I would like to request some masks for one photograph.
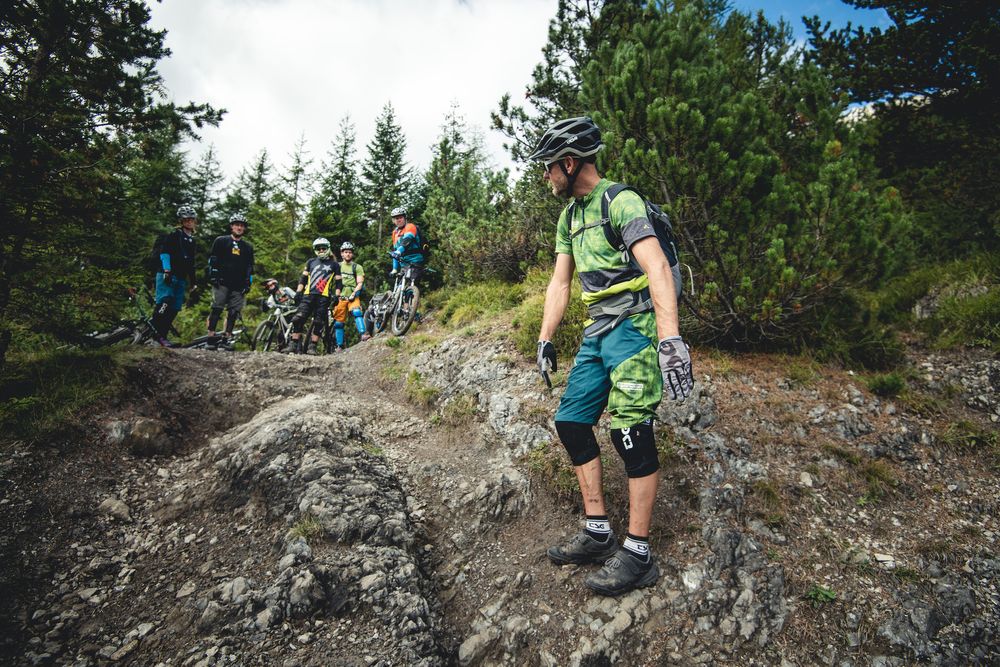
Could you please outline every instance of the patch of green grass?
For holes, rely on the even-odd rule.
[[[385,340],[385,345],[390,348],[399,348],[402,344],[402,339],[398,337],[390,337]]]
[[[837,596],[836,591],[817,584],[811,587],[802,597],[809,601],[813,607],[818,607],[836,602]]]
[[[428,385],[424,381],[420,373],[415,370],[411,370],[407,377],[405,391],[407,398],[413,402],[425,408],[430,407],[441,391],[438,388]]]
[[[826,444],[822,446],[822,450],[841,460],[853,466],[859,465],[862,459],[859,455],[845,448],[830,444]]]
[[[989,348],[995,351],[1000,350],[1000,286],[994,284],[985,293],[964,298],[952,298],[944,299],[934,317],[929,320],[926,327],[936,338],[936,344],[940,347],[954,347],[964,345],[971,345]]]
[[[908,581],[913,582],[922,581],[924,578],[922,574],[917,570],[903,566],[896,566],[891,572],[895,578],[901,581]]]
[[[436,345],[438,341],[437,337],[431,335],[426,333],[418,333],[405,337],[405,346],[409,352],[416,352],[428,349]]]
[[[404,370],[402,366],[396,363],[388,363],[382,367],[381,372],[384,379],[393,382],[399,381],[403,376]],[[397,338],[392,340],[398,340]]]
[[[323,526],[313,515],[307,513],[294,524],[289,531],[288,535],[292,538],[301,537],[309,542],[323,534]]]
[[[867,499],[864,504],[874,503],[882,499],[899,483],[894,470],[887,462],[880,460],[875,460],[865,463],[860,469],[860,473],[866,484],[866,491],[863,498]]]
[[[465,326],[513,308],[522,300],[524,288],[522,284],[513,284],[495,280],[459,287],[440,290],[429,296],[429,305],[439,309],[438,320],[443,324],[455,329]]]
[[[790,359],[786,367],[786,376],[796,386],[806,387],[814,383],[821,377],[818,364],[812,359],[804,357]]]
[[[774,512],[782,509],[784,504],[782,497],[774,483],[770,480],[759,480],[753,483],[752,490],[753,496],[758,499],[764,509]]]
[[[715,370],[716,375],[720,377],[727,377],[731,375],[735,372],[735,366],[733,356],[717,348],[710,348],[708,356]]]
[[[361,442],[361,448],[367,453],[373,456],[382,457],[384,454],[383,450],[372,442],[366,440]]]
[[[70,427],[76,416],[88,409],[119,394],[124,389],[128,366],[136,360],[153,352],[142,348],[114,349],[88,351],[72,349],[17,355],[7,361],[0,379],[0,428],[6,437],[33,441],[49,437]]]
[[[866,384],[871,392],[879,396],[886,397],[892,397],[899,396],[906,388],[906,381],[902,374],[898,372],[891,372],[882,374],[876,374],[869,376],[865,379]]]
[[[523,284],[525,289],[522,301],[514,310],[512,324],[514,329],[513,338],[517,350],[529,360],[535,360],[538,337],[542,318],[546,288],[549,276],[548,272],[532,271]],[[581,288],[578,280],[574,279],[571,284],[569,303],[561,323],[552,339],[553,344],[559,357],[561,373],[568,369],[572,357],[578,349],[582,338],[583,323],[586,319],[586,311],[580,298]]]
[[[557,495],[564,497],[571,497],[578,493],[579,487],[575,472],[573,468],[561,447],[553,447],[551,442],[541,444],[530,450],[526,456],[528,469],[538,475],[556,491]]]
[[[961,420],[949,424],[939,436],[940,441],[944,446],[957,451],[986,451],[996,453],[1000,450],[1000,433],[995,429],[989,429],[969,420]]]
[[[441,410],[440,414],[440,418],[442,422],[451,426],[458,426],[470,423],[475,419],[478,406],[478,401],[475,396],[468,394],[461,394],[451,399]]]
[[[907,410],[913,412],[922,417],[939,417],[944,415],[948,406],[942,401],[940,397],[924,392],[915,391],[911,389],[903,393],[900,397],[900,401]]]

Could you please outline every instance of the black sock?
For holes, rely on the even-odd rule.
[[[610,537],[612,533],[607,515],[586,515],[585,532],[594,539],[601,542],[606,542]]]
[[[650,557],[648,536],[644,537],[639,537],[627,532],[625,541],[622,546],[632,555],[641,561],[648,562]]]

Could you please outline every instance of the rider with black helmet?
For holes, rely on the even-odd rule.
[[[585,324],[584,337],[555,416],[555,428],[576,470],[586,516],[584,529],[562,544],[548,549],[548,556],[554,563],[605,563],[602,569],[586,578],[585,585],[603,595],[616,595],[655,583],[660,573],[649,549],[650,522],[660,475],[652,422],[665,386],[676,400],[689,395],[693,382],[689,352],[679,335],[677,304],[679,286],[646,213],[645,201],[634,191],[622,189],[598,174],[594,158],[603,146],[599,129],[588,116],[561,120],[545,132],[530,159],[544,163],[543,178],[556,196],[572,200],[557,220],[556,263],[546,296],[537,352],[538,367],[547,382],[549,371],[556,371],[556,353],[551,340],[567,306],[574,270],[580,275],[583,300],[590,318]],[[604,501],[600,452],[593,429],[606,407],[611,416],[611,440],[625,464],[629,490],[628,532],[621,548],[612,532]],[[625,254],[607,240],[606,223],[625,242]],[[602,200],[613,186],[615,196],[608,195],[606,222],[602,213]]]
[[[158,342],[165,347],[173,347],[167,336],[173,321],[183,306],[187,287],[195,283],[195,253],[196,247],[194,236],[197,220],[197,214],[192,206],[184,204],[177,209],[178,228],[157,238],[154,244],[153,254],[158,260],[158,268],[155,279],[155,305],[152,317],[152,324],[158,335]]]
[[[245,296],[253,283],[254,259],[254,250],[252,244],[242,238],[249,228],[245,216],[238,212],[231,215],[229,219],[229,234],[217,237],[214,241],[208,262],[208,276],[213,292],[213,302],[207,325],[209,334],[215,336],[222,311],[226,308],[227,314],[224,337],[220,343],[224,348],[232,349],[231,334],[245,304]]]

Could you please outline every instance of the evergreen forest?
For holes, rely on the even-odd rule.
[[[157,66],[166,55],[165,34],[150,27],[150,8],[140,0],[32,0],[4,3],[0,24],[0,364],[68,344],[124,315],[126,287],[151,280],[142,263],[155,237],[174,226],[176,207],[189,202],[198,211],[202,254],[236,210],[246,214],[257,257],[256,275],[294,282],[316,236],[357,244],[359,261],[377,279],[385,275],[391,208],[403,204],[432,243],[430,287],[439,291],[442,321],[454,316],[460,297],[481,284],[540,306],[540,286],[553,261],[555,223],[562,205],[543,185],[539,166],[525,160],[543,129],[562,116],[591,115],[604,131],[597,169],[608,178],[633,184],[670,214],[691,279],[684,296],[682,333],[692,344],[736,350],[802,350],[855,367],[887,368],[900,361],[902,332],[913,325],[912,306],[932,292],[941,296],[941,308],[918,324],[935,345],[1000,346],[1000,100],[1000,5],[982,0],[935,3],[916,0],[846,0],[854,7],[884,9],[892,20],[889,28],[833,28],[821,17],[806,18],[808,42],[796,43],[790,25],[735,10],[725,0],[560,0],[527,91],[499,91],[489,131],[502,133],[517,170],[495,170],[479,135],[457,106],[442,119],[430,166],[423,172],[406,163],[407,136],[390,101],[381,109],[373,139],[360,146],[353,119],[344,116],[329,148],[296,142],[283,169],[265,149],[237,174],[224,175],[212,146],[189,150],[201,129],[225,122],[225,110],[200,103],[177,104],[165,96]],[[201,331],[210,296],[203,293],[178,321],[185,334]],[[263,296],[255,286],[249,304]]]

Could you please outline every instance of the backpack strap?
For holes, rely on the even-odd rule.
[[[642,193],[633,187],[619,183],[615,183],[606,190],[601,199],[601,222],[606,240],[614,248],[627,255],[628,251],[621,235],[613,226],[611,222],[609,209],[611,203],[617,195],[626,190],[634,192],[645,202],[646,200]]]
[[[572,229],[573,218],[575,211],[576,202],[574,200],[566,207],[567,225],[570,231],[570,240],[574,239],[588,229],[599,226],[603,224],[603,220],[598,220],[591,223],[585,223],[575,230]]]

